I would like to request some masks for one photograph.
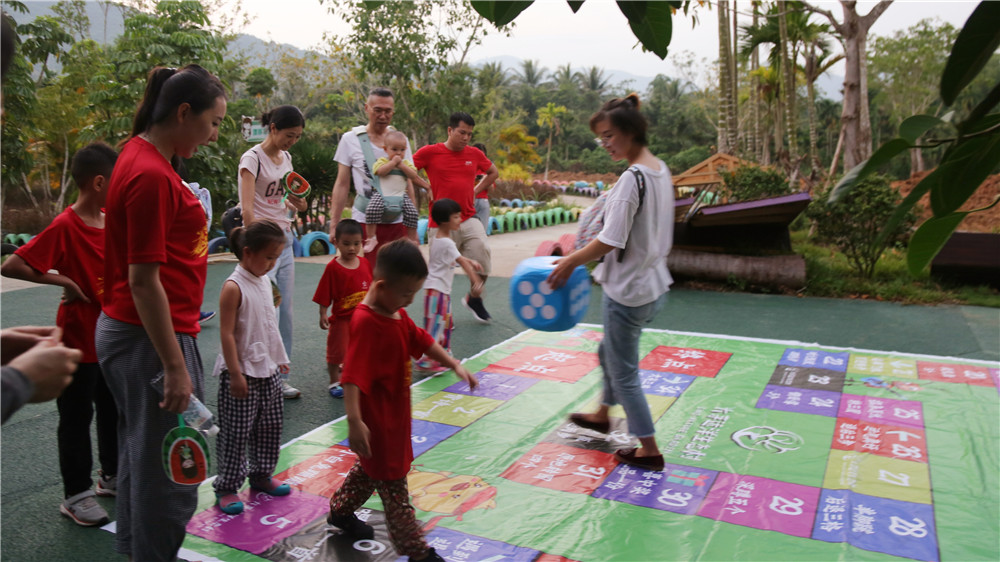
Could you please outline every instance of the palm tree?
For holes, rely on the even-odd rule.
[[[558,106],[550,101],[546,106],[537,110],[537,124],[541,127],[548,127],[547,151],[545,165],[544,179],[548,180],[549,163],[552,150],[552,139],[554,134],[558,135],[560,131],[559,115],[566,113],[568,109],[564,106]]]
[[[531,59],[522,61],[522,66],[520,71],[515,73],[520,85],[533,88],[537,88],[545,84],[545,79],[548,72],[546,68],[541,66],[539,62]]]
[[[594,95],[599,99],[603,97],[610,85],[610,77],[606,76],[605,71],[597,66],[592,66],[576,73],[576,77],[583,91]]]

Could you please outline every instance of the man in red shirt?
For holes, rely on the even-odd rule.
[[[468,220],[476,217],[475,196],[493,183],[498,177],[498,169],[481,151],[469,145],[476,121],[468,114],[461,111],[451,114],[447,131],[449,137],[445,142],[422,147],[414,155],[413,160],[416,168],[425,170],[431,185],[431,206],[439,199],[447,198],[458,202],[462,210],[462,226],[451,234],[462,256],[480,263],[484,269],[481,274],[484,282],[491,271],[491,255],[483,225],[479,220]],[[485,308],[481,297],[473,297],[468,293],[462,300],[463,304],[472,311],[478,321],[488,323],[491,317]],[[432,245],[436,232],[436,224],[431,218],[428,239]],[[476,176],[485,174],[477,184]]]

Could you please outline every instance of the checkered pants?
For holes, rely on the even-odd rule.
[[[162,397],[150,384],[153,378],[163,370],[162,362],[143,327],[114,320],[101,313],[96,330],[96,347],[102,370],[118,408],[118,445],[119,449],[116,540],[116,550],[134,560],[151,561],[174,560],[186,534],[186,525],[196,509],[198,487],[174,483],[167,477],[162,460],[163,440],[167,432],[178,426],[178,416],[158,407]],[[193,386],[194,394],[203,398],[203,369],[195,337],[176,333]]]
[[[283,422],[283,398],[281,392],[281,378],[277,372],[267,378],[246,377],[249,395],[244,399],[234,398],[230,390],[230,375],[225,369],[220,375],[218,406],[220,430],[217,443],[218,475],[213,484],[216,492],[236,492],[249,476],[251,482],[271,477],[278,461]]]
[[[380,224],[385,212],[385,199],[378,191],[373,190],[367,206],[365,210],[366,224]],[[403,197],[402,207],[403,223],[407,228],[417,228],[419,220],[419,212],[411,199],[408,195]]]
[[[347,475],[343,484],[330,498],[330,511],[339,516],[346,516],[352,514],[370,498],[373,492],[377,490],[384,507],[389,536],[398,555],[411,557],[411,559],[422,559],[427,555],[429,548],[414,514],[414,508],[410,505],[408,488],[406,478],[395,480],[375,480],[369,477],[357,460]]]

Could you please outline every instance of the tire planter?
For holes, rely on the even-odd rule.
[[[502,224],[498,218],[491,216],[488,221],[487,235],[491,235],[495,233],[499,234],[503,234],[503,229]]]
[[[427,243],[427,232],[429,227],[429,223],[428,219],[423,218],[418,220],[418,224],[417,231],[418,241],[422,244]]]
[[[228,243],[229,244],[228,239],[224,236],[213,238],[213,239],[209,241],[208,248],[208,254],[212,254],[221,253],[229,251]]]
[[[562,250],[558,243],[554,241],[543,241],[538,247],[535,253],[535,256],[563,256]]]
[[[317,231],[313,231],[303,236],[300,241],[300,244],[303,257],[319,255],[328,255],[333,254],[335,250],[330,242],[329,235],[323,232]]]

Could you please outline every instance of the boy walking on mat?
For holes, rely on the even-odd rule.
[[[450,337],[454,325],[451,304],[451,293],[456,261],[463,269],[471,282],[470,296],[480,298],[483,288],[483,281],[480,275],[484,267],[477,262],[462,256],[450,235],[462,225],[462,209],[458,203],[446,198],[435,201],[431,209],[431,216],[438,225],[434,243],[430,248],[428,262],[428,278],[424,284],[425,296],[424,328],[446,351],[450,352]],[[416,363],[419,371],[437,373],[448,369],[426,356]]]
[[[427,275],[427,266],[419,249],[407,240],[396,240],[380,249],[371,288],[351,319],[351,342],[345,359],[342,381],[345,392],[345,408],[348,421],[350,447],[359,457],[340,488],[331,497],[328,521],[356,540],[371,540],[375,530],[354,515],[376,489],[384,505],[389,535],[398,554],[413,560],[443,560],[425,541],[410,504],[406,477],[412,461],[410,384],[412,359],[425,354],[450,368],[473,389],[478,385],[477,379],[410,319],[404,309],[419,292]]]
[[[93,526],[108,523],[108,513],[95,501],[94,495],[113,496],[117,494],[118,447],[117,442],[117,408],[99,365],[95,348],[95,331],[103,294],[104,231],[105,217],[103,210],[108,184],[118,154],[105,143],[93,143],[77,151],[73,158],[71,172],[79,191],[78,200],[63,212],[42,232],[16,251],[0,269],[3,276],[63,287],[64,291],[55,322],[62,330],[63,340],[67,346],[82,351],[83,356],[70,384],[56,401],[59,417],[57,438],[60,468],[63,480],[65,499],[60,506],[60,512],[82,526]],[[92,454],[90,427],[96,405],[98,453],[101,468],[96,490],[92,490]]]

